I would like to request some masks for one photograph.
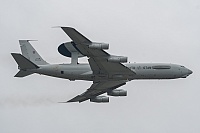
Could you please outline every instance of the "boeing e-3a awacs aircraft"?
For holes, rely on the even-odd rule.
[[[88,100],[99,103],[103,102],[109,102],[109,97],[105,96],[98,96],[106,92],[110,96],[127,96],[127,91],[120,89],[115,89],[124,85],[129,81],[139,79],[170,79],[185,78],[192,73],[192,71],[183,66],[174,64],[152,63],[127,63],[127,57],[119,56],[112,55],[104,51],[109,48],[109,44],[103,43],[99,43],[93,42],[84,36],[73,28],[69,27],[61,27],[64,32],[72,39],[72,42],[68,42],[61,44],[58,48],[59,53],[63,55],[71,58],[71,64],[50,64],[43,60],[41,56],[37,52],[31,45],[28,40],[19,40],[20,45],[21,49],[22,55],[18,53],[11,53],[13,57],[17,63],[20,71],[14,77],[24,77],[31,74],[35,73],[61,78],[72,80],[81,80],[94,81],[90,88],[83,93],[66,102],[82,102]],[[78,58],[82,57],[87,55],[89,64],[78,64]]]

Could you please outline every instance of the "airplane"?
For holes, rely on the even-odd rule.
[[[79,80],[93,81],[93,84],[83,93],[63,103],[74,102],[78,102],[80,103],[87,100],[90,100],[90,102],[103,103],[108,103],[110,98],[106,96],[102,96],[102,94],[107,93],[108,96],[127,96],[127,91],[122,89],[117,89],[132,80],[157,79],[170,79],[185,78],[193,73],[191,70],[181,65],[165,63],[127,63],[127,57],[121,56],[112,55],[106,52],[105,50],[109,49],[109,44],[103,43],[93,42],[87,38],[75,29],[71,27],[59,27],[71,38],[71,42],[62,43],[58,48],[58,52],[62,55],[71,58],[71,64],[50,64],[45,61],[38,53],[33,47],[30,43],[30,40],[19,40],[20,45],[22,54],[16,53],[10,53],[13,57],[18,65],[19,72],[13,77],[24,77],[35,73],[65,79],[69,79],[70,81]],[[89,64],[81,63],[78,62],[78,58],[84,57],[87,56]]]

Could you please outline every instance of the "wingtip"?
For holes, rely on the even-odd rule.
[[[57,102],[60,103],[71,103],[76,101],[67,101],[65,102]]]
[[[66,102],[57,102],[60,103],[68,103]]]
[[[24,39],[20,39],[19,42],[21,46],[21,43],[33,41],[39,41],[37,40],[32,40]]]
[[[54,27],[50,27],[53,28],[61,28],[63,26],[52,26]]]
[[[12,53],[10,54],[14,57],[16,55],[22,55],[19,53]]]
[[[73,27],[67,26],[54,26],[50,28],[63,28],[61,29],[65,28],[70,29],[75,29]]]
[[[65,102],[57,102],[60,103],[67,103],[76,102],[78,101],[74,101],[72,98],[71,100],[69,100]]]

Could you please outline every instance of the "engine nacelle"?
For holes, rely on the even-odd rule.
[[[104,103],[110,102],[109,101],[109,97],[103,96],[98,96],[94,98],[91,98],[90,101],[91,102]]]
[[[118,89],[114,90],[107,92],[108,95],[113,96],[127,96],[127,91],[121,89]]]
[[[89,45],[89,48],[94,49],[109,49],[109,44],[103,43],[92,43],[93,44]]]
[[[119,56],[116,56],[108,58],[108,62],[112,62],[121,63],[126,63],[128,59],[127,57]]]

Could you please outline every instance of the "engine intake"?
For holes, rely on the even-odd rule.
[[[110,96],[127,96],[127,91],[121,89],[115,89],[117,90],[113,90],[106,93]]]
[[[94,98],[92,98],[91,97],[90,102],[102,103],[106,103],[109,102],[109,97],[103,96],[98,96]]]
[[[117,57],[112,57],[108,58],[108,62],[122,63],[126,63],[128,59],[127,57],[119,56],[115,56]]]
[[[103,43],[94,43],[90,45],[89,44],[89,48],[94,49],[102,49],[100,50],[105,49],[109,49],[109,44]]]

